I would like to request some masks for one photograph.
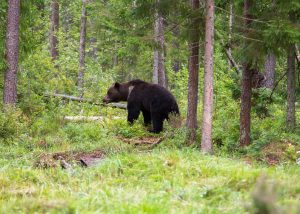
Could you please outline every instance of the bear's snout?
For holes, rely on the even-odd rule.
[[[102,102],[106,104],[110,102],[110,100],[107,94],[103,99]]]

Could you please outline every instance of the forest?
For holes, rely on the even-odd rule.
[[[0,213],[248,213],[263,214],[300,213],[300,0],[55,0],[0,0],[0,7],[0,163]]]

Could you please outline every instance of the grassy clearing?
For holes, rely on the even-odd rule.
[[[244,213],[253,210],[253,200],[252,193],[256,185],[257,178],[263,173],[267,176],[266,185],[275,185],[276,205],[289,213],[297,213],[300,197],[299,166],[291,162],[270,167],[254,162],[250,165],[245,162],[243,158],[232,158],[233,155],[218,153],[214,156],[207,156],[200,153],[198,149],[184,146],[185,130],[177,129],[175,134],[153,149],[143,146],[134,146],[124,143],[117,136],[130,139],[139,136],[150,136],[139,120],[133,127],[129,127],[124,119],[110,120],[109,116],[104,122],[72,123],[65,123],[54,117],[48,117],[31,125],[31,129],[37,128],[27,137],[22,135],[15,139],[2,143],[0,150],[0,213],[116,213]],[[64,170],[59,167],[44,169],[34,167],[34,164],[42,154],[67,151],[91,151],[100,149],[107,155],[96,167],[84,168],[74,164],[72,170]]]

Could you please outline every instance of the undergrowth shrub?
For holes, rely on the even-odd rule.
[[[111,126],[113,131],[116,135],[121,136],[127,138],[137,137],[141,136],[150,135],[152,134],[148,132],[147,129],[150,129],[150,125],[149,127],[145,127],[143,126],[142,117],[140,116],[138,120],[134,122],[134,123],[131,127],[128,123],[126,119],[115,120],[113,121],[107,121],[106,125]]]
[[[55,110],[53,111],[45,111],[42,116],[35,118],[31,126],[31,134],[34,136],[43,136],[49,134],[57,133],[57,132],[61,127],[63,124],[60,116]]]
[[[10,140],[14,140],[14,141],[27,131],[28,131],[28,122],[29,124],[28,118],[25,117],[19,109],[15,108],[10,108],[12,109],[6,109],[4,113],[4,111],[0,111],[0,142],[9,142]]]
[[[69,140],[76,142],[87,141],[95,141],[100,140],[103,138],[107,138],[107,130],[103,125],[98,122],[94,122],[92,123],[67,123],[63,129],[62,131],[66,133]]]

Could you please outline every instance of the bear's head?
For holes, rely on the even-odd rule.
[[[106,96],[102,99],[103,103],[117,102],[122,101],[127,101],[128,91],[128,86],[127,88],[126,84],[121,84],[117,82],[113,84],[109,89]]]

